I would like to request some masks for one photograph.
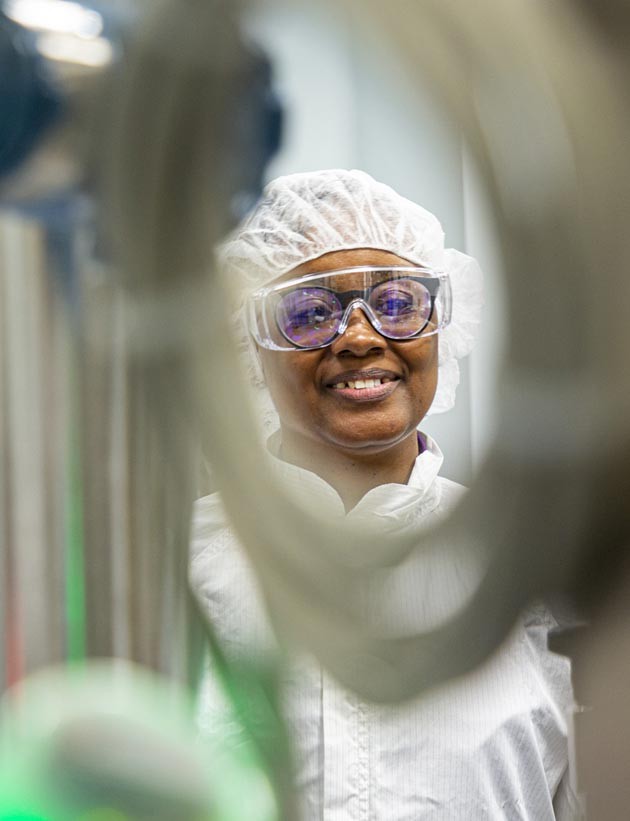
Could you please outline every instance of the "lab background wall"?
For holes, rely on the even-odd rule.
[[[460,364],[461,376],[455,408],[448,413],[427,417],[421,428],[436,439],[445,455],[443,475],[469,485],[489,446],[496,423],[496,394],[506,328],[500,257],[489,208],[473,162],[456,127],[434,101],[423,78],[408,76],[390,46],[354,12],[343,6],[293,2],[259,9],[249,22],[250,34],[264,47],[274,62],[275,84],[286,108],[285,140],[281,152],[269,168],[268,176],[326,168],[359,168],[395,188],[401,194],[417,202],[438,216],[445,230],[446,244],[475,256],[483,268],[486,285],[486,306],[479,341],[472,355]]]

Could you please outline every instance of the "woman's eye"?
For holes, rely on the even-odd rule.
[[[294,326],[315,325],[322,323],[328,320],[331,312],[328,306],[321,304],[314,304],[303,306],[293,312],[290,317],[290,321]]]
[[[414,309],[414,305],[415,301],[412,295],[399,292],[380,294],[375,306],[379,312],[390,315],[394,315],[406,312]]]

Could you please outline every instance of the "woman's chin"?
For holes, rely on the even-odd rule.
[[[351,428],[332,431],[325,437],[328,444],[341,450],[359,453],[375,453],[383,451],[398,445],[410,435],[415,433],[415,426],[410,427],[406,425],[396,428],[386,428],[355,426]]]

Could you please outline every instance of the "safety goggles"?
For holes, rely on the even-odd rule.
[[[421,267],[385,267],[367,266],[308,275],[263,288],[253,293],[249,299],[247,316],[250,333],[259,345],[270,350],[308,350],[326,347],[346,331],[353,311],[359,307],[377,332],[388,339],[403,341],[435,334],[449,324],[451,317],[451,289],[448,275]]]

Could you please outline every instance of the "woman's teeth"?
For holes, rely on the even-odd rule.
[[[377,378],[375,379],[358,380],[354,381],[340,382],[333,385],[333,389],[342,389],[347,388],[360,390],[360,389],[377,387],[386,382],[391,381],[390,379],[383,379]]]

